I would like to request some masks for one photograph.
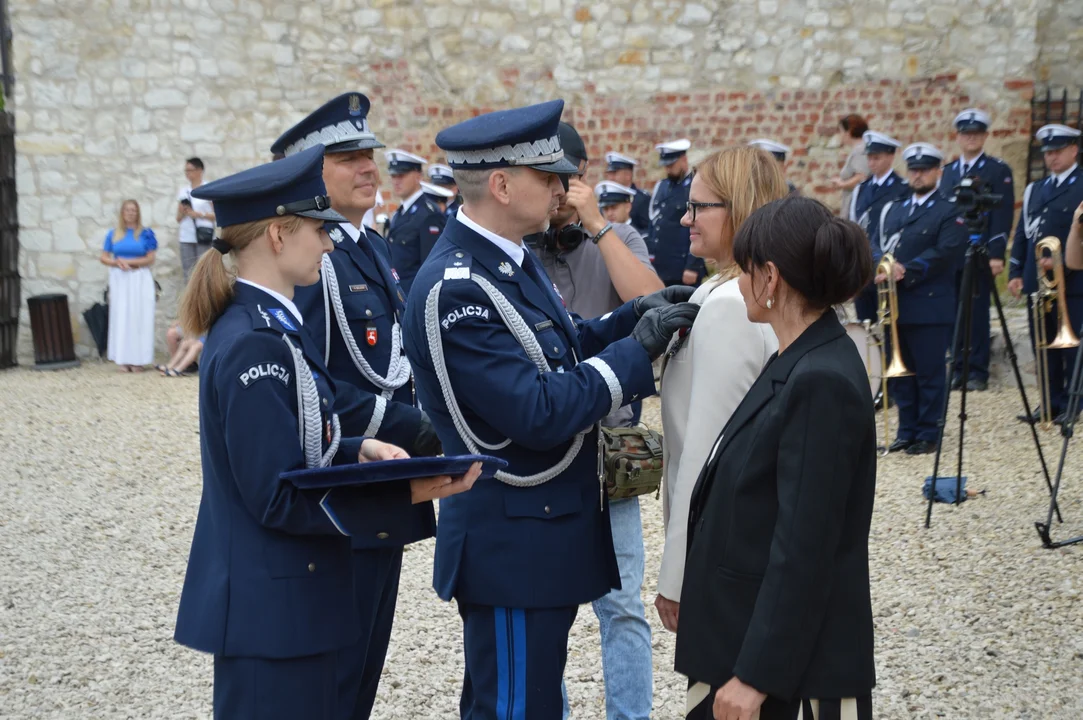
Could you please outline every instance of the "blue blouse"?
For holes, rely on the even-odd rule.
[[[118,258],[137,258],[142,257],[157,249],[158,245],[156,237],[151,229],[144,227],[138,239],[133,238],[133,229],[127,229],[124,236],[120,241],[114,242],[114,229],[109,230],[105,238],[104,251],[112,254]]]

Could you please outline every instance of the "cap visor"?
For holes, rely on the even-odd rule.
[[[672,158],[666,159],[659,159],[659,165],[664,167],[669,166],[677,162],[683,155]]]
[[[1066,142],[1058,140],[1052,143],[1043,144],[1040,149],[1041,152],[1045,152],[1057,150],[1077,144],[1074,142]]]
[[[348,222],[347,218],[331,208],[323,210],[311,210],[298,212],[293,214],[308,218],[329,222]]]
[[[526,167],[538,171],[564,175],[575,175],[579,173],[578,167],[565,157],[553,163],[542,164],[538,165],[520,165],[517,167]]]
[[[343,153],[361,150],[384,148],[386,146],[375,139],[357,139],[325,146],[325,154]]]
[[[932,163],[927,162],[915,163],[907,163],[907,170],[923,170],[935,168],[940,167],[940,163],[941,162],[937,161]]]

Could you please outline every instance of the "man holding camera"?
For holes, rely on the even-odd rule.
[[[1007,240],[1012,228],[1015,198],[1012,172],[1009,166],[998,158],[985,154],[983,150],[991,120],[988,114],[979,109],[969,108],[958,114],[954,121],[957,142],[961,152],[960,158],[943,168],[942,193],[950,199],[954,199],[953,190],[963,178],[971,177],[979,180],[985,190],[1001,196],[999,203],[985,214],[987,221],[981,241],[988,248],[989,266],[994,278],[1004,271]],[[976,274],[972,304],[968,391],[983,391],[987,389],[989,370],[990,344],[990,319],[991,283],[983,268]],[[962,382],[962,352],[958,351],[951,389],[960,389]],[[962,281],[962,267],[956,273],[957,295]]]
[[[202,185],[204,181],[204,163],[199,157],[193,157],[186,160],[184,171],[188,183],[178,190],[176,220],[179,224],[179,241],[182,266],[185,283],[187,283],[192,270],[202,254],[209,249],[214,236],[215,218],[212,202],[193,197],[191,192]]]
[[[577,131],[569,124],[561,121],[558,135],[566,158],[579,170],[570,178],[568,191],[550,217],[550,230],[526,238],[570,311],[588,320],[618,310],[626,301],[664,289],[652,267],[644,240],[629,222],[635,190],[607,181],[599,185],[599,197],[581,180],[589,162],[585,146]],[[599,620],[608,719],[613,720],[648,720],[652,707],[653,685],[650,626],[645,617],[641,594],[644,571],[644,548],[638,496],[610,500],[610,521],[621,586],[591,604]],[[630,427],[638,420],[639,403],[623,406],[602,420],[603,427]],[[607,208],[608,222],[599,210],[599,202]]]
[[[569,314],[524,238],[546,230],[576,166],[565,158],[557,130],[564,103],[557,100],[533,106],[485,114],[441,131],[435,139],[453,169],[464,202],[416,276],[406,308],[404,344],[415,373],[418,399],[431,416],[447,455],[484,452],[505,459],[509,466],[470,492],[441,502],[434,565],[434,586],[442,600],[455,599],[463,622],[465,671],[459,715],[464,719],[559,718],[563,707],[561,688],[569,632],[580,604],[597,600],[621,584],[613,546],[597,422],[619,408],[656,392],[651,364],[664,351],[672,334],[691,325],[699,307],[657,294],[639,298],[594,321],[580,321]]]

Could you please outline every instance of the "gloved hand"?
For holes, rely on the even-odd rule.
[[[632,337],[644,347],[653,363],[666,349],[674,333],[682,329],[691,327],[700,309],[701,305],[685,302],[649,309],[638,322],[632,333]]]
[[[436,456],[442,453],[442,444],[428,415],[423,411],[421,411],[421,421],[418,432],[411,449],[411,457],[425,457]]]
[[[696,288],[688,285],[672,285],[648,295],[635,298],[633,304],[637,318],[641,318],[647,311],[653,308],[662,307],[689,301]]]

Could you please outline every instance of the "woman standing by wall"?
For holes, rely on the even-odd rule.
[[[855,218],[849,218],[853,189],[867,178],[870,172],[866,156],[863,135],[868,129],[867,123],[861,115],[851,114],[840,119],[839,125],[840,129],[839,133],[843,146],[849,149],[848,155],[839,176],[834,180],[835,187],[842,191],[841,196],[840,217],[851,220]]]
[[[739,228],[754,210],[789,193],[780,165],[771,154],[755,147],[736,147],[715,152],[697,166],[689,192],[689,203],[681,223],[690,229],[690,253],[713,261],[720,272],[700,286],[690,300],[703,306],[690,332],[671,346],[663,370],[661,392],[664,433],[664,483],[663,512],[667,529],[655,605],[666,629],[677,631],[686,545],[687,514],[693,486],[717,432],[737,406],[778,344],[769,326],[750,323],[736,282],[739,271],[733,261],[733,240]]]
[[[120,372],[138,372],[153,361],[154,347],[155,297],[154,279],[149,268],[154,263],[158,244],[153,230],[142,226],[140,205],[133,198],[122,202],[115,228],[107,232],[100,261],[109,268],[109,304],[108,359],[116,363]]]

